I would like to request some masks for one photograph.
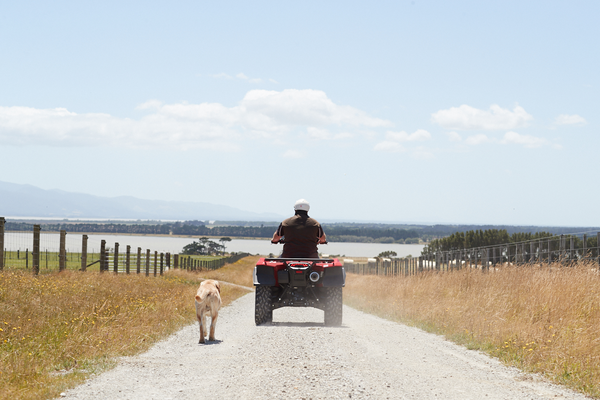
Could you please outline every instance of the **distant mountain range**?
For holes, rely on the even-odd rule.
[[[255,213],[226,206],[199,202],[167,201],[148,200],[125,196],[111,198],[56,190],[45,190],[29,185],[15,184],[0,181],[0,216],[9,217],[65,218],[93,219],[166,220],[217,220],[278,221],[282,219],[281,215],[266,213]]]

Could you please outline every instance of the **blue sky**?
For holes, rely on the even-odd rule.
[[[583,226],[600,226],[593,199],[600,197],[597,156],[600,92],[598,40],[600,3],[593,1],[411,1],[205,2],[201,1],[3,2],[0,12],[0,181],[113,197],[127,195],[150,199],[197,201],[228,205],[250,211],[289,214],[295,200],[302,197],[312,202],[312,215],[321,220]]]

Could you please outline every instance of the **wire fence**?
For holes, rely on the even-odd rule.
[[[59,234],[40,232],[40,226],[35,224],[32,232],[14,231],[4,232],[5,219],[0,216],[0,271],[4,269],[21,269],[30,270],[35,274],[66,270],[67,269],[85,271],[89,269],[95,269],[100,272],[111,271],[115,273],[143,273],[147,275],[161,275],[167,270],[180,268],[191,271],[200,271],[208,269],[217,269],[228,263],[233,263],[248,255],[247,253],[234,254],[227,257],[209,257],[182,255],[156,251],[141,248],[133,249],[128,245],[123,247],[117,242],[113,246],[107,245],[106,241],[102,240],[99,248],[89,248],[87,244],[88,236],[83,234],[68,234],[63,229]]]
[[[542,267],[557,263],[563,266],[567,266],[581,262],[587,262],[593,264],[600,269],[600,232],[594,231],[560,235],[519,242],[498,244],[473,248],[456,248],[444,251],[426,250],[420,257],[398,258],[372,258],[365,262],[357,263],[348,259],[344,260],[344,267],[347,272],[359,274],[394,276],[409,276],[429,271],[446,272],[466,268],[475,268],[480,269],[484,272],[504,266],[515,265],[521,266],[534,265]]]

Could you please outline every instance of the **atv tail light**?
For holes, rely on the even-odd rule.
[[[319,273],[315,271],[314,271],[310,273],[309,278],[313,283],[318,281],[320,277]]]

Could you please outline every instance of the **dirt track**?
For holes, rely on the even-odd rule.
[[[222,310],[216,332],[217,342],[198,345],[198,324],[187,327],[140,356],[122,359],[118,367],[93,379],[70,391],[62,398],[75,399],[363,399],[553,399],[559,398],[581,399],[585,397],[506,367],[481,353],[464,349],[436,336],[344,307],[344,325],[339,328],[324,328],[322,311],[314,309],[286,308],[275,311],[273,325],[256,327],[253,320],[254,293],[250,293]]]

